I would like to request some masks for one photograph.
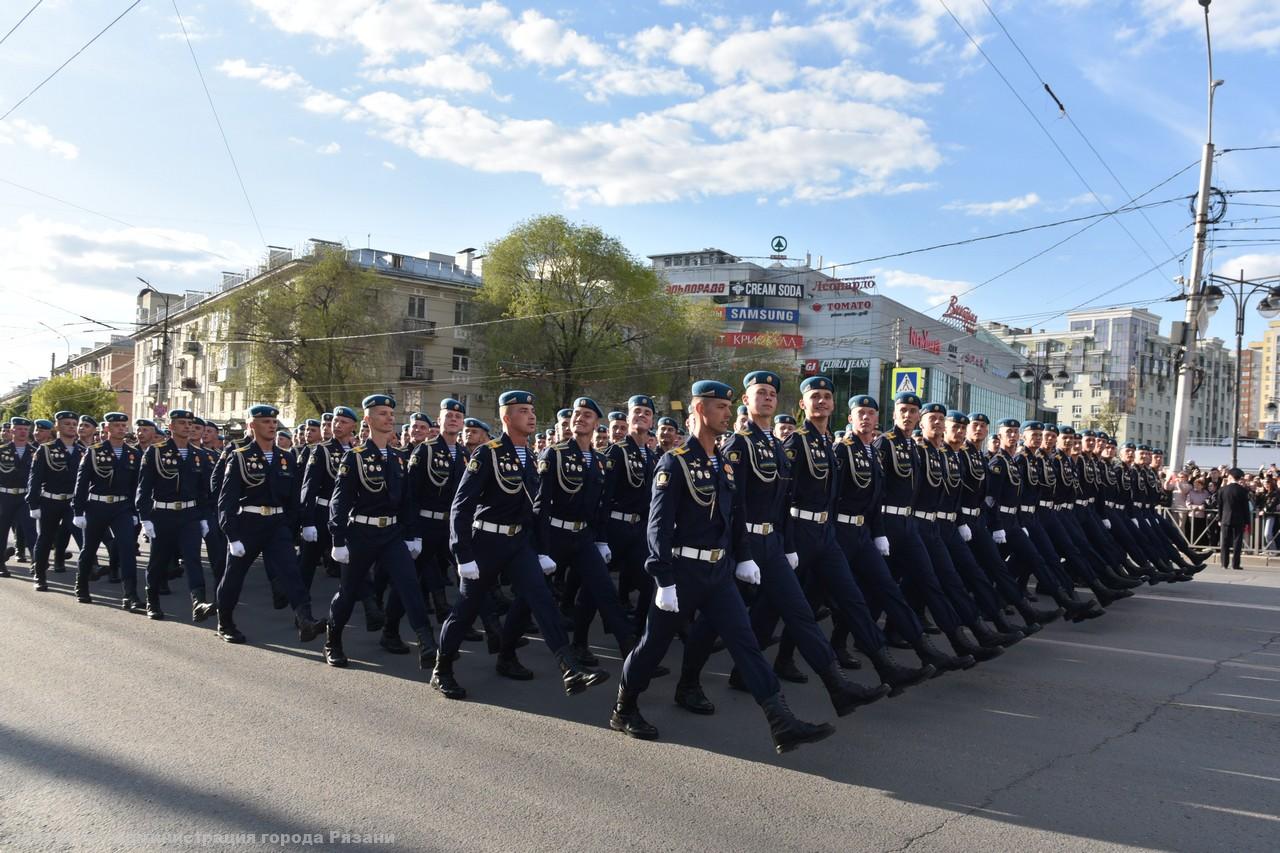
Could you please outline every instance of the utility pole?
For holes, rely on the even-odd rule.
[[[1206,142],[1203,151],[1195,218],[1195,237],[1193,245],[1183,337],[1183,355],[1178,375],[1171,440],[1167,462],[1172,470],[1179,470],[1183,465],[1189,433],[1191,397],[1194,384],[1195,357],[1202,298],[1201,282],[1207,233],[1209,200],[1214,149],[1212,138],[1213,101],[1215,91],[1224,81],[1214,79],[1208,14],[1211,0],[1197,0],[1204,9],[1208,72],[1208,109]]]

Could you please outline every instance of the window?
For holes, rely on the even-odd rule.
[[[672,266],[672,258],[668,256],[663,258],[663,262],[664,267],[668,267]]]
[[[458,302],[454,304],[454,326],[463,326],[471,323],[471,317],[470,304],[466,302]]]
[[[1083,391],[1078,389],[1073,390],[1073,398],[1081,398],[1083,395]]]
[[[425,296],[409,296],[408,301],[407,315],[409,318],[422,319],[427,319],[426,307],[427,301]]]
[[[1077,416],[1081,415],[1082,411],[1082,406],[1078,405],[1074,405],[1072,408],[1072,415]]]
[[[411,378],[421,374],[425,369],[425,353],[423,349],[419,348],[411,348],[406,351],[404,369],[404,375]]]
[[[453,348],[452,353],[452,370],[459,372],[469,372],[470,366],[470,358],[469,349],[459,348]]]

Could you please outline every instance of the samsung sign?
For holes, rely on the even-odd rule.
[[[739,307],[728,306],[724,307],[724,320],[729,321],[750,321],[784,323],[796,324],[799,319],[799,311],[795,309]]]

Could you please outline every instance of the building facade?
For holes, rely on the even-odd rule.
[[[135,345],[131,336],[112,336],[110,341],[81,349],[80,353],[54,368],[53,375],[70,375],[77,378],[89,376],[95,377],[116,394],[116,410],[128,413],[133,411],[133,390]],[[104,413],[87,413],[99,418]]]
[[[1261,427],[1262,420],[1259,414],[1261,390],[1263,355],[1263,342],[1253,342],[1242,348],[1241,359],[1239,392],[1241,397],[1240,403],[1239,430],[1242,437],[1258,437]]]

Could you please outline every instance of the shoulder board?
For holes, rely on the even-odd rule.
[[[806,429],[802,427],[797,427],[793,432],[793,434],[804,435],[808,434]]]
[[[501,439],[494,439],[486,442],[485,446],[495,449],[501,446]]]
[[[56,440],[51,440],[46,442],[42,442],[40,446],[45,447],[50,447],[54,444]]]
[[[683,455],[688,452],[687,447],[681,446],[672,449],[668,452],[674,455]]]
[[[737,435],[746,436],[750,436],[750,429],[743,429],[741,430],[737,430],[736,433]]]
[[[551,445],[552,449],[559,451],[565,450],[569,448],[569,441],[565,441],[561,442]]]
[[[363,444],[357,444],[350,449],[358,454],[364,453],[366,449]]]
[[[97,442],[92,445],[92,449],[99,449],[103,447],[104,446],[102,442]]]
[[[235,447],[233,452],[238,453],[244,453],[248,451],[250,445],[240,445]]]
[[[891,440],[895,439],[897,436],[896,432],[892,430],[882,433],[882,437]]]
[[[845,445],[853,445],[854,441],[854,437],[846,434],[839,442]]]

